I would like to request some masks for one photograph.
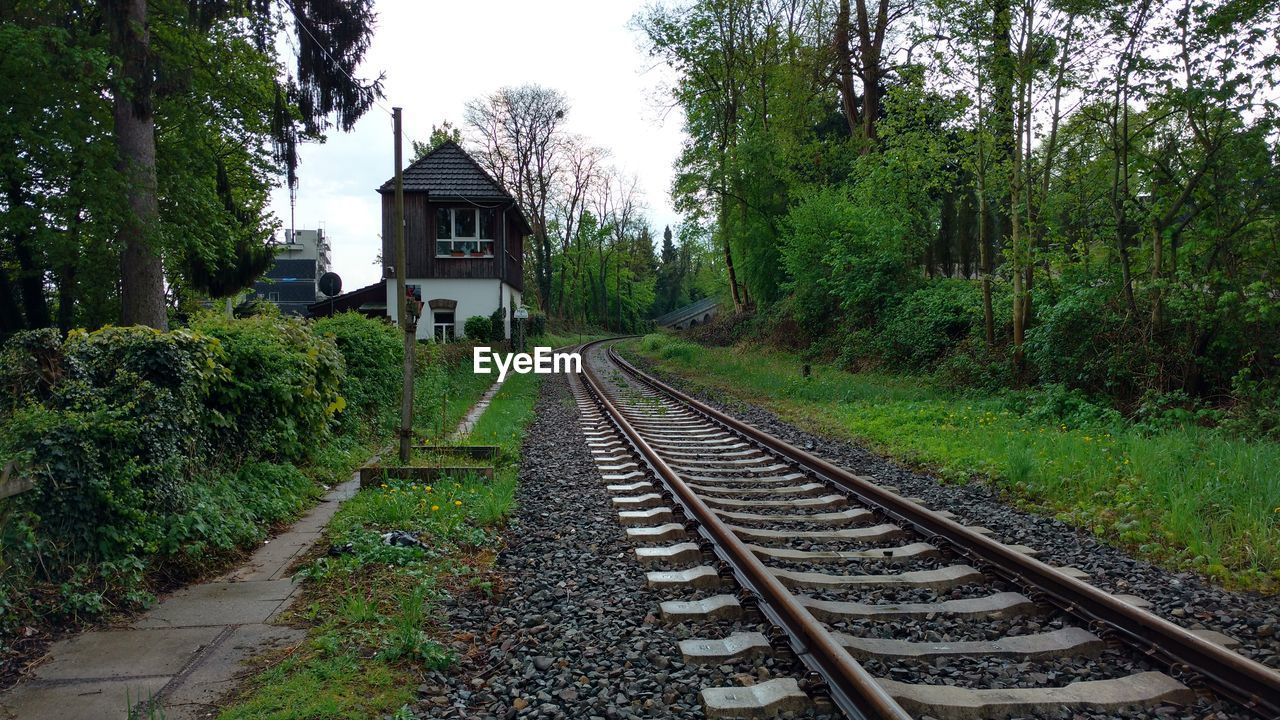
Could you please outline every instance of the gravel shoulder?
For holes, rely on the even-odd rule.
[[[965,523],[989,527],[997,539],[1010,544],[1022,544],[1037,549],[1041,560],[1053,565],[1078,567],[1090,574],[1089,582],[1109,592],[1141,596],[1153,604],[1152,611],[1184,627],[1219,631],[1241,642],[1238,652],[1280,670],[1280,597],[1230,591],[1214,586],[1196,574],[1169,571],[1132,557],[1085,532],[1057,520],[1010,507],[990,484],[976,482],[965,485],[945,484],[931,476],[904,467],[854,443],[813,434],[784,421],[765,408],[724,395],[691,388],[679,377],[658,370],[643,358],[628,353],[634,363],[672,385],[767,432],[859,474],[872,477],[878,483],[897,487],[903,495],[921,498],[930,508],[951,510]]]

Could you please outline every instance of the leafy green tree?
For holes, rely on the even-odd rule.
[[[451,142],[459,144],[462,142],[462,136],[461,129],[454,126],[447,119],[439,126],[433,125],[431,133],[427,142],[412,140],[412,155],[411,162],[416,161],[447,142]]]
[[[167,321],[166,287],[176,296],[247,283],[262,264],[263,246],[272,230],[266,207],[269,190],[281,174],[290,186],[296,181],[297,145],[333,127],[348,130],[378,97],[381,83],[352,80],[371,37],[373,16],[369,0],[312,0],[240,4],[203,0],[104,0],[89,4],[52,0],[16,0],[0,9],[4,48],[0,55],[5,97],[16,110],[0,120],[0,134],[6,141],[0,256],[0,333],[50,324],[96,326],[114,320],[163,327]],[[276,38],[291,26],[297,51],[287,75]]]

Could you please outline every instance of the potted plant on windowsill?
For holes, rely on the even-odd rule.
[[[485,257],[484,251],[472,249],[470,253],[471,257],[475,258],[480,257]]]
[[[455,249],[450,251],[450,255],[453,257],[465,257],[464,251]]]

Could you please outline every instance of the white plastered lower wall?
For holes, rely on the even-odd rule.
[[[433,320],[430,305],[431,300],[446,299],[455,301],[454,318],[454,331],[456,336],[462,336],[466,320],[473,316],[489,317],[499,305],[500,299],[504,308],[508,308],[512,297],[519,304],[522,295],[511,286],[497,279],[410,279],[407,284],[422,287],[423,315],[419,321],[416,336],[422,340],[432,337]],[[387,307],[388,315],[394,323],[398,315],[398,305],[401,293],[397,279],[387,279]],[[510,310],[504,312],[504,325],[506,337],[510,337]]]

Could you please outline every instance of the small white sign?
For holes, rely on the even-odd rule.
[[[515,309],[514,314],[514,318],[519,320],[523,320],[528,319],[529,315],[528,309],[522,306]]]

